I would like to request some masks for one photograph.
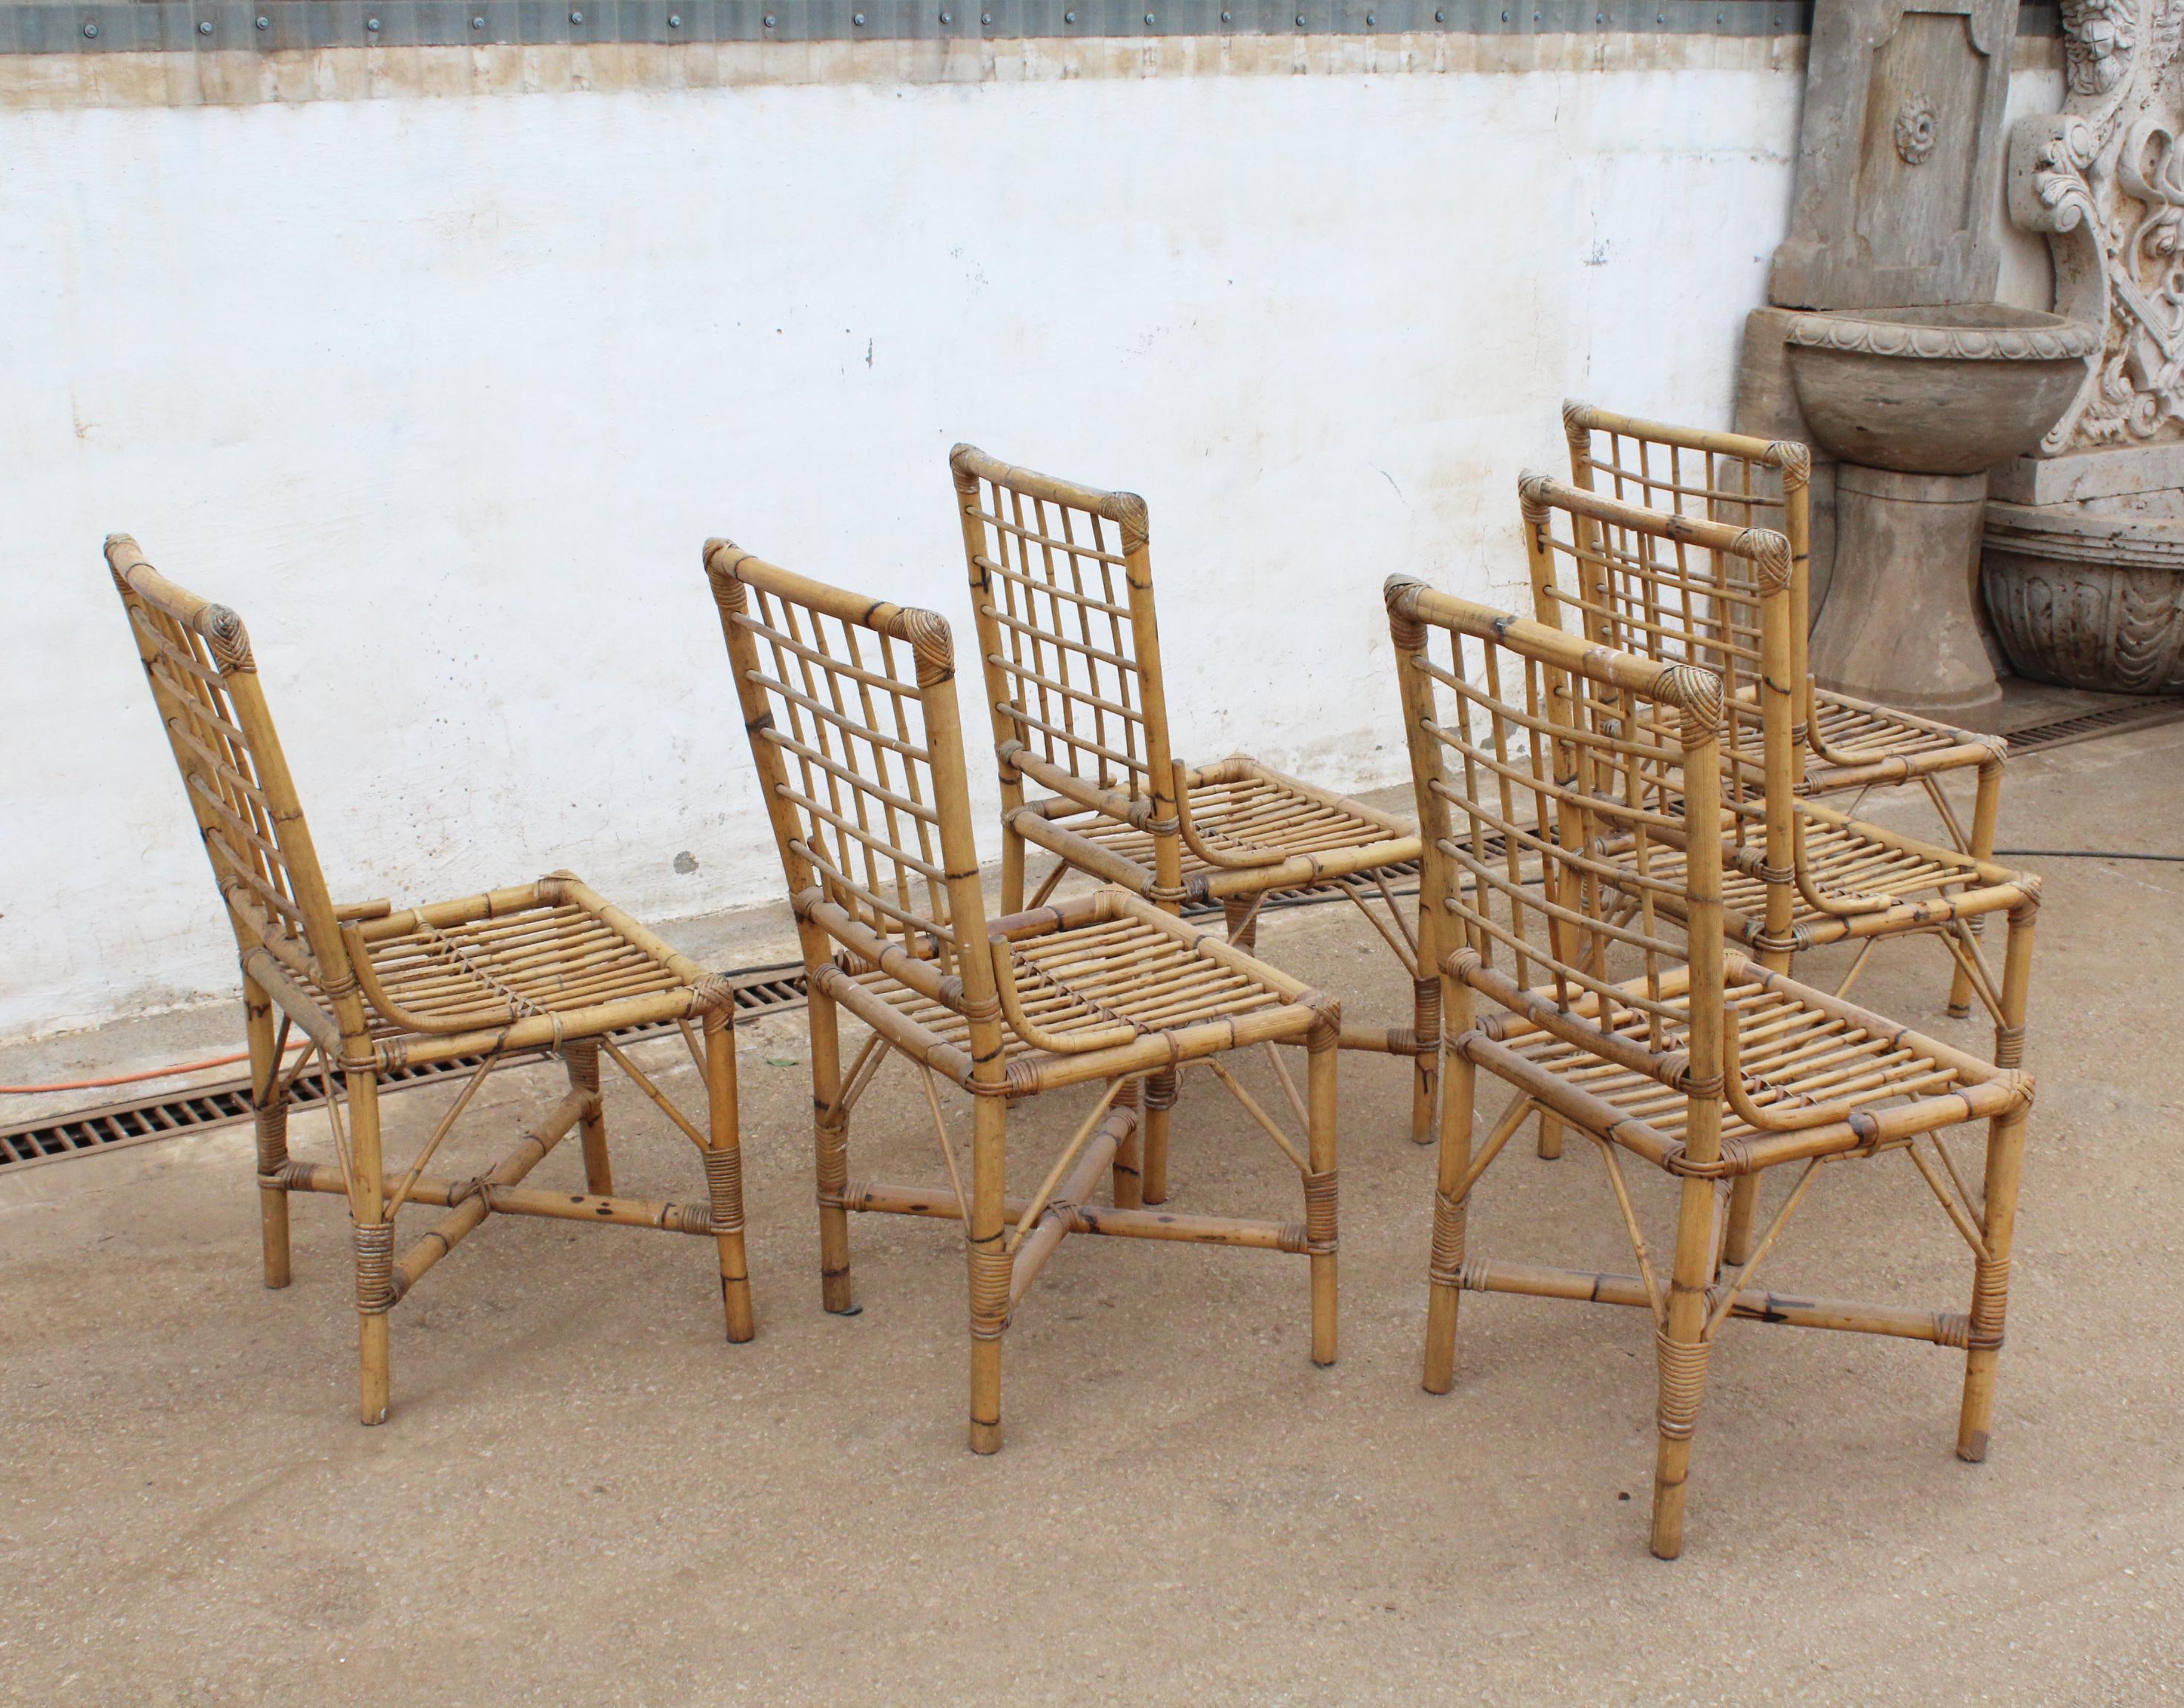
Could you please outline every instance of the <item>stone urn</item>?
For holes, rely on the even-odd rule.
[[[1812,433],[1828,454],[1861,466],[1923,475],[1976,475],[2034,448],[2085,381],[2087,359],[2101,348],[2098,330],[2046,312],[1992,303],[1800,314],[1790,319],[1785,335],[1791,374]]]
[[[1993,704],[2001,693],[1982,630],[1978,578],[1988,469],[2035,448],[2079,389],[2101,339],[2096,328],[2042,312],[1986,303],[1958,305],[1795,313],[1782,331],[1790,377],[1814,442],[1840,463],[1836,475],[1835,574],[1809,647],[1812,668],[1821,682],[1862,698],[1941,715],[1960,715]]]
[[[1996,502],[1987,506],[1982,576],[1986,607],[1997,638],[2020,676],[2083,689],[2139,694],[2184,694],[2184,518],[2093,513],[2075,505],[2027,506]]]

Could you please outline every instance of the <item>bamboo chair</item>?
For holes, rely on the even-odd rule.
[[[1760,965],[1724,942],[1721,843],[1684,832],[1720,807],[1724,680],[1709,670],[1618,652],[1396,577],[1385,588],[1424,847],[1424,937],[1443,975],[1446,1074],[1432,1240],[1424,1385],[1435,1394],[1451,1388],[1460,1292],[1502,1292],[1635,1306],[1652,1316],[1659,1379],[1652,1550],[1666,1559],[1680,1552],[1691,1441],[1715,1333],[1731,1318],[1890,1335],[1965,1351],[1957,1452],[1977,1462],[1987,1449],[2031,1082]],[[1823,1171],[1843,1160],[1903,1153],[1975,1255],[1968,1313],[1789,1296],[1755,1287],[1757,1273]],[[1534,1107],[1553,1111],[1597,1148],[1634,1255],[1635,1273],[1608,1274],[1469,1255],[1466,1209],[1477,1182]],[[1796,1179],[1748,1259],[1724,1259],[1723,1199],[1730,1182],[1792,1166]],[[1649,1162],[1678,1181],[1676,1232],[1665,1278],[1647,1245],[1623,1170],[1626,1157]],[[1975,1196],[1941,1132],[1975,1119],[1988,1122],[1983,1193]],[[2004,979],[2011,1004],[2024,1001],[2037,892],[2029,888],[2014,920]],[[1511,1103],[1474,1144],[1474,1083],[1480,1068],[1510,1085]],[[1633,850],[1629,866],[1610,865],[1596,851],[1619,839]],[[1614,905],[1635,871],[1639,910],[1625,918]],[[1682,944],[1669,936],[1670,913],[1688,923]],[[1501,1011],[1477,1015],[1482,994]]]
[[[1345,1024],[1342,1048],[1409,1057],[1414,1062],[1412,1138],[1430,1141],[1438,1071],[1437,982],[1418,964],[1416,932],[1396,895],[1392,871],[1418,860],[1417,834],[1399,818],[1282,774],[1242,754],[1195,767],[1175,759],[1170,742],[1144,501],[1135,494],[1096,491],[1010,465],[961,443],[950,453],[1003,797],[1002,910],[1024,908],[1027,843],[1056,859],[1028,905],[1041,905],[1072,871],[1122,886],[1169,910],[1219,902],[1232,943],[1253,953],[1258,915],[1269,897],[1284,891],[1338,888],[1365,915],[1412,980],[1415,1014],[1410,1028]],[[1146,1088],[1144,1193],[1149,1203],[1166,1200],[1172,1081],[1156,1075]],[[1028,801],[1027,782],[1048,793]]]
[[[397,910],[387,899],[338,907],[332,902],[239,616],[164,579],[127,535],[110,537],[104,551],[237,943],[252,1071],[265,1285],[290,1283],[288,1195],[301,1192],[345,1195],[352,1219],[363,1422],[383,1422],[389,1407],[391,1308],[489,1215],[655,1227],[714,1240],[728,1340],[748,1341],[755,1332],[744,1245],[732,989],[726,977],[705,972],[567,872],[457,901]],[[604,1051],[699,1150],[706,1187],[703,1199],[656,1203],[615,1193],[599,1080]],[[495,1165],[467,1180],[427,1176],[432,1157],[493,1071],[550,1053],[564,1062],[570,1091]],[[405,1170],[386,1166],[377,1094],[383,1082],[420,1066],[476,1059],[476,1067]],[[703,1126],[685,1116],[615,1041],[616,1032],[663,1024],[680,1028],[705,1083],[709,1116]],[[326,1106],[338,1161],[332,1166],[291,1159],[286,1142],[289,1092],[314,1055],[341,1078]],[[587,1189],[580,1193],[525,1186],[526,1177],[571,1131],[580,1131]],[[398,1255],[397,1215],[418,1205],[447,1212]],[[292,1028],[309,1042],[304,1055],[283,1070]]]
[[[1062,1238],[1078,1232],[1304,1253],[1309,1257],[1312,1361],[1330,1365],[1336,1354],[1336,1079],[1339,1004],[1119,887],[989,919],[972,832],[949,626],[935,614],[864,598],[791,574],[715,539],[705,556],[808,967],[822,1300],[828,1311],[853,1312],[847,1213],[859,1210],[948,1218],[962,1224],[967,1246],[971,1355],[970,1447],[984,1454],[1000,1447],[1000,1342],[1018,1304]],[[1217,1078],[1300,1171],[1305,1215],[1297,1223],[1145,1210],[1137,1104],[1146,1081],[1193,1068]],[[900,1056],[920,1075],[948,1177],[936,1188],[852,1182],[848,1172],[848,1122],[859,1099],[889,1056]],[[1103,1089],[1032,1193],[1011,1196],[1006,1180],[1009,1110],[1017,1099],[1080,1084]],[[1262,1044],[1304,1138],[1284,1132],[1222,1058]],[[967,1188],[942,1110],[937,1075],[971,1094],[972,1130]],[[845,1073],[838,1031],[843,1010],[871,1032]],[[1301,1093],[1273,1045],[1307,1050],[1306,1086]],[[1102,1175],[1111,1177],[1111,1206],[1091,1202]]]
[[[1796,953],[1847,940],[1860,946],[1835,994],[1847,997],[1876,943],[1909,936],[1931,937],[1952,960],[1952,1010],[1964,991],[1976,993],[1996,1023],[1996,1062],[2014,1066],[2022,1059],[2024,1008],[2009,1006],[1970,927],[1993,912],[2014,916],[2031,881],[2004,868],[1853,820],[1797,795],[1795,785],[1790,548],[1784,535],[1624,503],[1535,475],[1520,484],[1538,619],[1662,663],[1696,662],[1723,676],[1729,693],[1723,800],[1727,862],[1721,917],[1732,938],[1749,946],[1769,969],[1788,971]],[[1739,1262],[1748,1254],[1757,1181],[1741,1182],[1730,1224],[1729,1255]],[[1618,871],[1630,876],[1634,848],[1626,841],[1601,851]],[[1540,1154],[1558,1154],[1558,1127],[1543,1116]],[[1635,882],[1626,887],[1624,910],[1637,906]],[[1673,916],[1673,897],[1658,904]]]
[[[1627,502],[1736,526],[1771,527],[1787,537],[1791,554],[1790,643],[1795,787],[1799,793],[1817,798],[1855,792],[1852,813],[1870,788],[1917,785],[1924,790],[1955,848],[1979,860],[1992,858],[2008,744],[2003,737],[1967,731],[1819,687],[1808,669],[1811,453],[1805,445],[1688,428],[1617,414],[1571,400],[1562,406],[1574,485]],[[1942,776],[1967,768],[1977,771],[1972,823],[1966,828],[1941,788]],[[1968,1012],[1969,992],[1960,985],[1952,993],[1950,1012],[1959,1018]]]

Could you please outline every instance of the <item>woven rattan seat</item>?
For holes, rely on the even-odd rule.
[[[1740,1058],[1745,1094],[1756,1108],[1780,1115],[1852,1098],[1867,1114],[1928,1104],[1914,1118],[1944,1117],[1952,1122],[2005,1113],[2020,1093],[2014,1081],[1981,1065],[1975,1071],[1880,1015],[1825,998],[1736,956],[1725,963],[1724,991],[1739,1009]],[[1691,1099],[1653,1076],[1515,1015],[1500,1014],[1479,1023],[1482,1039],[1507,1048],[1505,1061],[1519,1062],[1599,1104],[1594,1121],[1618,1131],[1618,1143],[1663,1165],[1681,1161]],[[1668,1051],[1689,1050],[1691,1002],[1685,969],[1658,980],[1663,999],[1661,1038]],[[1754,1147],[1775,1137],[1749,1122],[1732,1106],[1723,1109],[1719,1128],[1724,1150],[1750,1168]],[[1864,1149],[1869,1141],[1846,1121],[1797,1134],[1800,1154],[1832,1154]],[[1646,1018],[1633,1007],[1613,1029],[1635,1049],[1646,1046]],[[1570,1005],[1574,1016],[1596,1015],[1598,1004],[1581,999]],[[1625,998],[1645,998],[1646,984],[1641,979],[1621,987]]]
[[[240,618],[160,577],[127,537],[115,536],[106,554],[237,943],[251,1056],[265,1284],[281,1288],[291,1280],[287,1197],[296,1192],[339,1193],[349,1201],[359,1319],[360,1416],[368,1425],[385,1420],[390,1399],[390,1310],[426,1273],[492,1214],[660,1228],[714,1240],[728,1339],[752,1336],[737,1127],[733,991],[566,872],[452,902],[398,910],[386,899],[338,909],[332,902],[259,679],[258,665]],[[467,1179],[434,1177],[426,1169],[487,1078],[505,1062],[551,1051],[563,1059],[570,1092],[490,1169]],[[705,1191],[687,1201],[638,1199],[615,1193],[599,1079],[604,1052],[700,1151]],[[406,1171],[385,1167],[377,1097],[382,1077],[404,1068],[477,1059],[477,1065]],[[615,1040],[615,1033],[666,1025],[681,1028],[706,1087],[705,1125],[684,1116]],[[338,1088],[326,1106],[337,1157],[331,1166],[291,1158],[286,1138],[290,1089],[310,1058],[287,1062],[290,1031],[300,1032]],[[571,1132],[581,1132],[587,1190],[577,1193],[526,1187],[525,1177]],[[406,1249],[396,1251],[397,1218],[404,1208],[428,1205],[447,1212]]]
[[[1217,1031],[1228,1021],[1244,1018],[1286,1020],[1283,1036],[1301,1037],[1312,1027],[1309,1015],[1296,1010],[1292,988],[1275,988],[1251,968],[1211,957],[1205,932],[1183,932],[1128,907],[1126,891],[1100,891],[999,923],[1014,931],[1035,923],[1050,926],[1044,934],[1017,937],[1008,949],[1021,1010],[1043,1038],[1069,1043],[1126,1027],[1147,1037],[1204,1029]],[[950,1076],[968,1089],[972,1022],[960,1010],[848,957],[849,982],[961,1053],[962,1061],[949,1063]],[[1026,1096],[1049,1084],[1078,1078],[1072,1054],[1026,1042],[1004,1011],[1001,1031],[1009,1093]]]
[[[1128,888],[1114,885],[989,917],[980,882],[958,718],[952,635],[941,618],[800,578],[716,540],[705,554],[758,774],[772,815],[809,976],[822,1304],[832,1312],[853,1311],[847,1216],[855,1211],[955,1218],[967,1252],[972,1363],[970,1444],[982,1453],[1000,1446],[1000,1346],[1016,1308],[1059,1243],[1072,1233],[1196,1242],[1304,1254],[1311,1267],[1312,1360],[1335,1358],[1335,1071],[1341,1026],[1335,1003]],[[1300,1172],[1303,1218],[1282,1221],[1146,1209],[1140,1121],[1167,1115],[1180,1073],[1195,1068],[1224,1086]],[[948,1180],[929,1188],[876,1183],[849,1176],[849,1121],[876,1073],[898,1058],[920,1075]],[[1010,1107],[1037,1093],[1080,1086],[1102,1089],[1035,1192],[1010,1192]],[[1259,1045],[1302,1138],[1276,1121],[1222,1058]],[[946,1085],[970,1095],[972,1129],[967,1187],[941,1099]],[[870,1032],[845,1069],[839,1022],[844,1010]],[[1307,1083],[1299,1090],[1275,1045],[1304,1050]],[[1106,1178],[1111,1203],[1091,1202]]]
[[[1196,841],[1217,852],[1240,855],[1279,845],[1292,860],[1329,856],[1331,876],[1349,876],[1351,858],[1360,849],[1386,839],[1388,822],[1240,755],[1188,772]],[[1159,857],[1154,833],[1105,814],[1078,809],[1074,802],[1057,801],[1057,811],[1044,814],[1047,823],[1128,863],[1145,877],[1140,890],[1151,885]],[[1235,876],[1186,845],[1180,849],[1180,866],[1186,885],[1201,879],[1209,899],[1218,899]],[[1315,887],[1309,873],[1301,875],[1293,888]]]
[[[1036,906],[1072,876],[1121,885],[1173,911],[1190,904],[1221,904],[1233,943],[1251,951],[1267,898],[1298,891],[1340,892],[1362,910],[1412,982],[1413,1019],[1409,1027],[1346,1024],[1343,1048],[1405,1056],[1413,1063],[1413,1138],[1429,1139],[1438,1068],[1432,969],[1420,971],[1410,911],[1397,900],[1418,854],[1415,830],[1399,818],[1274,770],[1242,754],[1197,767],[1177,760],[1171,743],[1145,502],[1134,494],[1100,491],[1011,465],[965,444],[950,453],[1002,792],[1002,910],[1025,907],[1028,852],[1053,858],[1028,904]],[[1168,1089],[1157,1087],[1146,1113],[1145,1190],[1149,1202],[1166,1198]]]
[[[1799,950],[1863,935],[1859,923],[1869,916],[1899,930],[1908,913],[1941,921],[1958,917],[1967,893],[1992,889],[1994,906],[2005,910],[2022,897],[2020,875],[1802,803],[1797,807],[1805,857],[1804,882],[1791,885],[1787,929]],[[1759,949],[1766,944],[1770,893],[1762,850],[1749,844],[1726,849],[1721,894],[1724,926],[1731,938]],[[1651,852],[1651,876],[1672,885],[1683,881],[1683,850],[1663,846]],[[1602,848],[1604,857],[1629,867],[1630,844],[1619,840]],[[1890,906],[1849,915],[1838,910],[1877,899]],[[1674,897],[1659,899],[1663,912],[1676,915]]]
[[[2031,1082],[2013,1067],[1992,1065],[1758,964],[1724,943],[1724,839],[1686,832],[1721,821],[1724,732],[1735,709],[1722,676],[1695,663],[1648,658],[1395,579],[1385,590],[1424,841],[1422,937],[1443,974],[1446,1077],[1431,1249],[1424,1383],[1438,1394],[1453,1385],[1459,1299],[1465,1291],[1576,1299],[1641,1309],[1652,1318],[1658,1377],[1652,1548],[1664,1559],[1681,1551],[1692,1443],[1715,1334],[1731,1318],[1921,1340],[1965,1353],[1958,1454],[1977,1461],[1988,1446]],[[1762,1291],[1754,1280],[1825,1168],[1868,1158],[1900,1159],[1894,1179],[1912,1194],[1930,1193],[1974,1256],[1969,1308],[1954,1311]],[[1591,1139],[1632,1250],[1633,1271],[1615,1273],[1482,1256],[1470,1248],[1469,1205],[1479,1179],[1535,1111]],[[1651,1163],[1678,1182],[1675,1231],[1667,1248],[1648,1244],[1624,1159]],[[2014,904],[1999,1004],[2021,1015],[2029,976],[2036,886]],[[1786,1166],[1795,1175],[1757,1240],[1741,1254],[1730,1249],[1738,1206],[1757,1207],[1768,1171]],[[1983,1178],[1976,1193],[1942,1134],[1972,1120],[1987,1122]],[[1474,1096],[1481,1068],[1511,1088],[1509,1104],[1475,1143]],[[1874,870],[1878,885],[1925,876]]]

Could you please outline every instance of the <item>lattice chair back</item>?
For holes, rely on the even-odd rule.
[[[1788,657],[1790,548],[1779,532],[1652,509],[1583,491],[1542,475],[1527,474],[1519,485],[1537,617],[1543,623],[1663,665],[1696,664],[1722,679],[1725,698],[1724,803],[1728,828],[1741,862],[1789,874],[1794,854],[1797,741],[1788,672],[1767,662]]]
[[[1798,740],[1813,712],[1806,654],[1810,625],[1809,593],[1811,451],[1803,443],[1700,430],[1618,414],[1580,403],[1567,401],[1562,408],[1574,486],[1606,498],[1740,528],[1758,527],[1782,533],[1790,548],[1790,649],[1795,693],[1793,714]]]
[[[247,630],[236,612],[191,593],[159,574],[128,535],[107,540],[104,552],[246,966],[260,953],[270,957],[282,976],[325,993],[345,1032],[362,1032],[364,1024],[348,953],[320,864],[261,687]]]
[[[970,1018],[976,1043],[981,1025],[994,1026],[993,1071],[999,1076],[998,1006],[962,752],[950,626],[933,612],[865,599],[769,565],[723,540],[709,541],[705,554],[754,754],[795,908],[856,956]]]
[[[1180,882],[1180,847],[1144,501],[1135,494],[1089,489],[1003,463],[968,445],[956,445],[950,455],[1006,808],[1021,802],[1022,777],[1088,807],[1102,808],[1154,833],[1157,882],[1172,889]]]
[[[1718,837],[1686,834],[1718,815],[1724,682],[1694,662],[1667,663],[1605,646],[1396,577],[1386,587],[1424,848],[1424,882],[1439,921],[1445,967],[1496,1004],[1603,1060],[1648,1075],[1688,1098],[1691,1155],[1711,1161],[1719,1132],[1724,954],[1720,926],[1721,849]],[[1611,865],[1600,851],[1618,844],[1628,852]]]

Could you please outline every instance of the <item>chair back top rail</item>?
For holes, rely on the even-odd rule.
[[[365,1028],[342,930],[262,689],[248,631],[237,612],[187,591],[155,570],[131,536],[109,536],[104,554],[242,953],[263,949],[287,973],[326,992],[343,1032],[360,1035]]]
[[[1424,883],[1444,965],[1502,1006],[1606,1060],[1647,1073],[1690,1099],[1691,1155],[1710,1162],[1719,1136],[1724,965],[1720,917],[1722,854],[1719,837],[1685,833],[1719,815],[1724,679],[1696,663],[1644,657],[1396,577],[1385,585],[1424,844]],[[1601,856],[1609,843],[1628,849],[1619,872]]]
[[[997,1021],[994,975],[961,745],[950,626],[933,612],[860,596],[767,564],[726,540],[711,540],[704,552],[753,754],[798,915],[863,960],[979,1022]]]
[[[1157,859],[1178,865],[1156,881],[1178,882],[1173,767],[1143,499],[1132,493],[1102,492],[1008,465],[969,445],[957,445],[950,459],[1006,809],[1020,805],[1024,776],[1059,796],[1121,815],[1156,832]]]
[[[1576,401],[1566,401],[1562,409],[1574,485],[1653,508],[1673,510],[1737,525],[1774,527],[1786,537],[1791,548],[1791,650],[1796,690],[1794,720],[1800,727],[1811,723],[1813,690],[1808,671],[1811,450],[1802,442],[1698,429],[1617,414]]]
[[[1537,618],[1548,626],[1576,629],[1599,644],[1669,663],[1696,663],[1723,679],[1727,716],[1725,796],[1737,845],[1763,844],[1765,864],[1787,876],[1792,865],[1797,765],[1794,699],[1789,690],[1790,545],[1780,533],[1630,503],[1529,473],[1519,481]]]

